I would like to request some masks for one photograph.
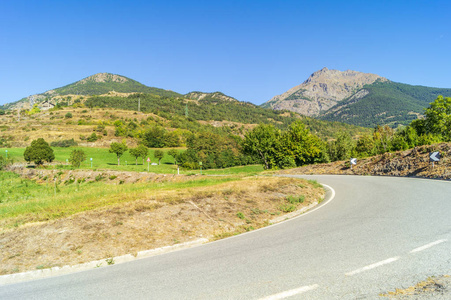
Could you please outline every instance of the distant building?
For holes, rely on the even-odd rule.
[[[44,102],[40,103],[39,108],[41,110],[48,110],[56,106],[54,105],[56,104],[54,104],[50,102],[48,101],[50,100],[45,100]]]

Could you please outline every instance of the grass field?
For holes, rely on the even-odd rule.
[[[28,222],[45,221],[62,217],[85,211],[140,199],[150,199],[164,195],[166,201],[170,201],[171,195],[187,189],[210,186],[240,179],[239,177],[203,177],[182,182],[152,183],[142,183],[118,185],[110,185],[103,182],[62,184],[56,185],[52,183],[39,184],[32,180],[25,179],[14,173],[8,172],[0,172],[0,223],[3,227],[16,226]]]
[[[55,158],[54,164],[50,167],[61,169],[69,169],[73,167],[66,161],[69,157],[72,149],[82,149],[88,158],[82,164],[80,169],[102,169],[122,171],[143,172],[147,171],[155,173],[170,174],[177,174],[177,168],[172,157],[166,154],[168,149],[161,149],[166,153],[162,159],[160,165],[153,166],[144,161],[144,165],[141,158],[138,159],[137,166],[135,158],[131,156],[128,151],[121,156],[119,167],[117,164],[117,155],[109,152],[107,148],[76,147],[72,148],[53,147]],[[223,175],[246,174],[252,175],[263,171],[263,167],[259,165],[253,165],[251,166],[233,167],[233,168],[209,170],[202,170],[202,174],[217,175]],[[8,149],[0,148],[0,155],[5,156],[7,150],[8,158],[12,158],[16,162],[25,162],[23,156],[25,148],[10,148]],[[151,159],[151,163],[158,163],[158,160],[153,156],[155,149],[149,149],[149,153],[148,157]],[[201,170],[184,170],[180,169],[180,174],[198,174]],[[179,151],[184,151],[184,149],[179,149]],[[92,159],[92,168],[91,165],[91,157]]]

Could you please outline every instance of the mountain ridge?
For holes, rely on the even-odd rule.
[[[301,84],[296,86],[264,103],[262,107],[271,108],[275,110],[289,110],[308,116],[324,120],[341,122],[366,127],[374,127],[378,125],[387,125],[394,127],[401,125],[407,125],[413,120],[418,118],[429,103],[435,100],[438,95],[451,96],[451,89],[416,86],[394,82],[384,77],[374,74],[349,70],[345,71],[331,70],[324,68],[312,74]]]

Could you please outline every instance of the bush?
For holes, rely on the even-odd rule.
[[[68,118],[72,118],[73,116],[71,112],[69,112],[65,114],[65,118],[67,119]]]
[[[78,143],[73,139],[69,139],[67,140],[54,141],[52,142],[50,144],[51,147],[65,147],[78,146]]]
[[[86,156],[83,150],[79,149],[75,149],[71,152],[69,160],[73,167],[77,167],[78,168],[85,159],[86,161]]]
[[[97,137],[96,133],[92,133],[87,139],[88,142],[94,142],[98,140],[98,135]]]
[[[12,164],[12,160],[4,158],[3,156],[0,156],[0,171],[5,169],[8,165]]]
[[[38,138],[38,139],[32,141],[30,146],[26,148],[25,152],[24,153],[24,157],[25,161],[29,162],[33,161],[36,165],[42,165],[45,161],[48,162],[52,162],[55,158],[53,150],[46,141],[42,138]]]

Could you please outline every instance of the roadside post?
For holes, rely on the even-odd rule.
[[[151,161],[149,157],[147,158],[148,166],[148,173],[150,169],[149,168],[150,161]]]
[[[351,158],[350,161],[350,167],[352,171],[352,166],[357,164],[357,158]]]
[[[92,164],[93,158],[90,158],[91,164],[91,169],[93,166],[93,162]]]
[[[202,162],[199,162],[200,168],[200,175],[202,175]]]
[[[434,162],[439,162],[440,160],[440,152],[437,151],[430,153],[429,159],[430,157],[430,162],[432,162],[432,168],[434,168]]]
[[[5,150],[6,154],[6,160],[8,157],[8,150]]]

